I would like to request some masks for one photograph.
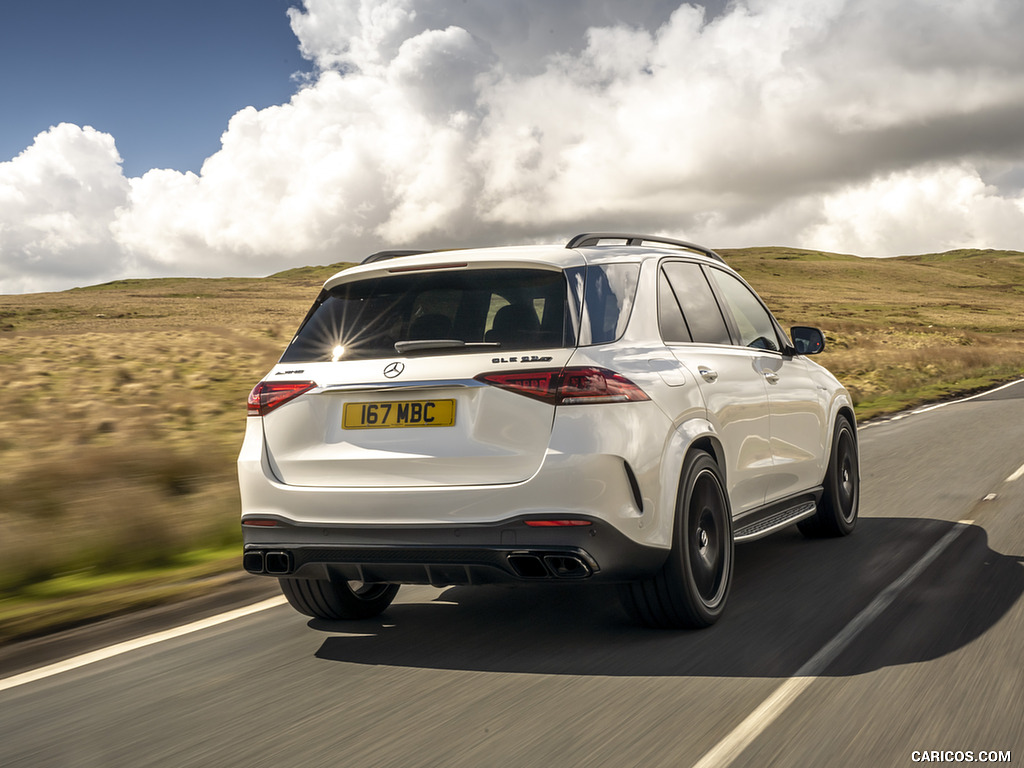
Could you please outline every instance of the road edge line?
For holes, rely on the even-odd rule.
[[[925,413],[949,406],[971,401],[1003,390],[1019,384],[1024,383],[1024,379],[1017,379],[971,395],[947,401],[922,406],[885,417],[880,417],[876,420],[872,419],[863,424],[858,424],[858,431],[872,427],[899,421],[917,415]]]
[[[285,604],[286,600],[282,595],[253,604],[183,625],[102,648],[61,661],[4,678],[0,678],[0,693],[29,683],[34,682],[152,645],[213,627]]]

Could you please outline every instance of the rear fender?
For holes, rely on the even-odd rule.
[[[676,502],[682,468],[686,457],[692,450],[703,449],[710,453],[718,464],[728,487],[727,469],[722,460],[724,453],[718,436],[710,422],[703,418],[694,418],[681,423],[672,434],[666,446],[661,464],[660,487],[661,497],[657,506],[657,516],[652,522],[655,528],[648,536],[649,543],[659,546],[668,547],[672,546]]]

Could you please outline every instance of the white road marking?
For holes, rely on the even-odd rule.
[[[1024,465],[1023,465],[1007,478],[1005,482],[1014,482],[1024,477]]]
[[[282,595],[191,623],[117,644],[9,677],[0,679],[0,692],[43,679],[117,656],[125,653],[219,625],[282,605],[287,601]]]
[[[1016,385],[1024,383],[1024,379],[1021,379],[966,397],[919,408],[914,410],[897,414],[887,419],[883,419],[866,424],[857,426],[859,430],[886,423],[898,421],[913,416],[960,403],[971,401]]]
[[[693,768],[723,768],[729,765],[824,671],[853,640],[864,629],[888,607],[904,589],[926,569],[974,520],[962,520],[896,580],[884,590],[833,638],[730,733],[704,756]]]
[[[966,402],[986,396],[995,393],[1024,382],[1024,379],[1020,379],[1001,386],[969,396],[952,401],[945,402],[923,407],[912,411],[910,415],[914,415],[931,411],[951,405],[959,403]]]

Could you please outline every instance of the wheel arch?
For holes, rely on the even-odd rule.
[[[674,527],[676,502],[683,470],[689,456],[696,450],[701,450],[709,454],[717,465],[728,493],[728,476],[724,448],[712,424],[704,418],[696,418],[679,425],[673,433],[663,453],[660,470],[658,515],[654,521],[654,530],[646,537],[650,543],[667,549],[671,546]]]
[[[833,444],[838,424],[841,417],[845,418],[849,424],[852,430],[855,444],[859,453],[859,446],[857,422],[853,407],[850,403],[840,403],[833,416],[829,426],[827,446],[825,455],[826,465],[831,452],[831,448]]]
[[[821,460],[822,464],[821,471],[822,483],[828,468],[828,459],[831,454],[831,449],[836,438],[836,428],[839,424],[840,417],[845,418],[853,430],[853,438],[859,454],[860,448],[857,429],[857,417],[853,409],[853,402],[845,390],[841,390],[838,396],[833,399],[828,410],[828,420],[824,425]]]
[[[833,420],[833,431],[837,419],[841,416],[845,417],[849,422],[856,433],[857,427],[857,422],[853,407],[847,404],[843,404],[838,409]]]
[[[692,442],[683,458],[683,462],[680,466],[680,473],[682,472],[682,468],[685,464],[686,459],[694,450],[701,450],[709,454],[718,466],[718,470],[727,486],[728,480],[724,449],[718,438],[710,435],[704,435]]]
[[[857,448],[859,453],[859,445],[857,423],[853,406],[849,401],[843,399],[833,403],[831,410],[830,420],[827,424],[827,430],[824,435],[821,474],[823,485],[828,471],[828,467],[836,432],[840,417],[844,417],[851,426]]]

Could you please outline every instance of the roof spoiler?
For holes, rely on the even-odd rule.
[[[436,252],[435,250],[382,250],[374,253],[364,259],[361,263],[367,264],[399,257],[424,254]]]
[[[703,246],[689,242],[657,236],[628,233],[620,233],[602,232],[600,233],[585,233],[577,235],[568,242],[565,247],[569,249],[599,245],[602,240],[626,240],[625,245],[632,246],[640,246],[646,243],[671,246],[699,253],[725,264],[724,259],[714,251]]]

